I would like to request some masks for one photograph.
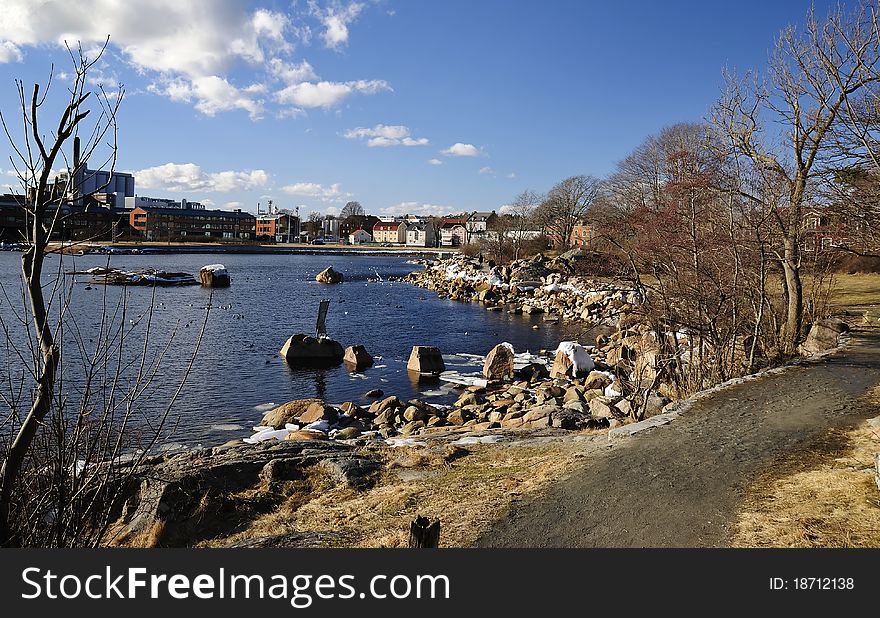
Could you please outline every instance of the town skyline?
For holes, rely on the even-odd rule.
[[[489,2],[408,5],[390,0],[362,2],[225,2],[174,4],[147,0],[119,5],[90,0],[72,10],[52,1],[38,7],[14,0],[0,18],[0,80],[43,84],[53,63],[56,95],[64,86],[67,52],[61,43],[78,41],[92,54],[108,34],[111,39],[91,86],[123,84],[127,92],[121,109],[117,171],[135,174],[138,195],[197,201],[210,208],[255,212],[270,200],[280,208],[337,215],[347,201],[356,200],[375,215],[438,215],[501,208],[526,188],[544,192],[567,175],[605,175],[646,136],[678,121],[700,122],[719,93],[722,67],[762,68],[774,33],[791,21],[790,3],[728,13],[722,8],[673,3],[658,7],[643,2],[612,8],[591,3],[538,5]],[[0,168],[4,192],[17,189],[6,143]],[[13,87],[0,93],[0,110],[13,115],[18,105]],[[634,72],[639,62],[656,70]],[[816,11],[823,14],[831,3],[818,3]]]

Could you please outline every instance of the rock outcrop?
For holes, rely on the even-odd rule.
[[[260,424],[263,426],[272,427],[276,429],[282,429],[287,424],[291,424],[296,423],[300,416],[308,410],[311,405],[324,403],[319,399],[310,398],[290,401],[279,406],[269,411],[264,415]]]
[[[166,457],[152,457],[136,468],[119,501],[121,505],[113,505],[112,512],[120,514],[114,525],[117,540],[131,545],[174,546],[191,546],[222,531],[234,532],[242,517],[255,515],[247,512],[254,506],[245,501],[238,504],[236,496],[241,491],[258,489],[269,495],[280,483],[301,479],[312,469],[321,470],[332,482],[356,489],[364,489],[371,485],[382,464],[374,458],[355,451],[352,446],[297,434],[296,439],[249,445],[197,449]]]
[[[315,278],[319,283],[332,284],[342,283],[344,280],[344,275],[340,272],[334,270],[331,266],[318,274]]]

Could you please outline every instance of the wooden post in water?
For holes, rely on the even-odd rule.
[[[409,548],[438,548],[440,535],[440,520],[435,520],[432,524],[428,518],[419,515],[415,520],[411,522],[410,530],[409,543]]]
[[[316,338],[320,340],[327,337],[325,322],[330,302],[329,298],[320,301],[316,327]]]

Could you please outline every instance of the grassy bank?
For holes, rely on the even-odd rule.
[[[740,512],[732,545],[736,547],[880,547],[880,492],[874,478],[874,456],[880,449],[880,430],[864,422],[855,427],[834,429],[822,434],[806,448],[788,454],[779,461],[772,472],[759,479],[750,489]],[[876,389],[871,400],[875,412],[880,413],[880,389]]]

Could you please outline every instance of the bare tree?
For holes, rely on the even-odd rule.
[[[782,243],[776,253],[783,270],[787,306],[782,335],[786,351],[793,352],[800,338],[804,313],[800,247],[803,210],[812,190],[848,156],[835,146],[849,103],[877,83],[877,67],[880,60],[880,40],[877,33],[876,6],[872,2],[863,4],[850,15],[838,8],[821,22],[810,9],[803,31],[791,26],[779,36],[765,76],[747,75],[744,80],[728,74],[726,88],[713,113],[713,122],[731,145],[732,156],[743,158],[770,183],[781,182],[786,189],[786,200],[772,213]],[[777,123],[783,129],[778,138],[769,123]],[[760,196],[746,195],[749,199],[760,200]]]
[[[0,326],[5,337],[6,361],[0,369],[0,395],[10,414],[0,422],[0,434],[5,444],[0,480],[0,545],[95,546],[106,540],[112,519],[136,468],[170,428],[166,423],[195,359],[207,321],[207,311],[186,371],[159,414],[149,417],[136,403],[144,396],[162,408],[161,396],[149,390],[177,333],[172,327],[167,344],[157,352],[148,345],[155,297],[149,299],[149,308],[134,316],[129,305],[130,291],[111,296],[106,287],[94,312],[80,320],[71,308],[76,273],[65,273],[65,265],[77,260],[49,243],[66,217],[89,210],[94,194],[83,194],[79,181],[91,158],[100,156],[99,167],[112,172],[115,165],[117,114],[125,92],[121,86],[108,93],[99,85],[97,94],[87,91],[88,73],[102,57],[87,58],[81,48],[69,51],[74,66],[58,123],[47,136],[40,125],[45,110],[55,106],[47,99],[52,81],[51,72],[45,92],[36,84],[28,95],[23,82],[17,81],[23,133],[13,132],[5,114],[0,116],[14,154],[11,158],[24,191],[21,207],[26,215],[28,247],[23,254],[19,293],[0,283]],[[64,146],[72,141],[79,152],[72,166],[65,156]],[[52,181],[55,168],[62,165],[68,169]],[[58,257],[47,263],[47,256],[57,251]],[[23,305],[16,309],[16,295]]]
[[[358,201],[350,201],[345,204],[339,216],[340,220],[345,220],[351,217],[363,217],[365,213],[364,209]]]
[[[600,181],[592,176],[581,175],[567,178],[553,187],[547,195],[545,200],[537,209],[536,215],[540,220],[548,236],[552,238],[556,244],[562,247],[570,246],[572,231],[579,221],[583,220],[589,210],[593,205],[600,193]]]
[[[523,247],[527,240],[528,233],[533,231],[536,223],[534,215],[536,210],[544,198],[531,190],[523,190],[514,200],[507,212],[512,217],[512,226],[509,232],[513,249],[513,260],[520,259]]]
[[[52,404],[60,353],[49,323],[42,279],[44,263],[49,241],[63,214],[60,200],[79,191],[80,187],[74,184],[80,170],[74,169],[62,187],[50,181],[58,158],[64,159],[63,147],[70,139],[78,137],[82,123],[92,110],[86,107],[92,93],[86,90],[86,75],[100,58],[100,53],[93,59],[88,59],[79,48],[78,56],[71,52],[74,67],[73,82],[69,90],[70,95],[56,128],[47,136],[39,127],[40,111],[46,100],[46,93],[41,94],[39,84],[35,84],[28,98],[23,81],[16,81],[24,129],[23,145],[16,146],[4,116],[3,126],[15,152],[12,162],[22,183],[27,189],[23,207],[26,213],[30,248],[23,254],[22,268],[35,336],[39,351],[36,390],[31,406],[6,454],[0,473],[0,544],[9,544],[11,536],[9,518],[12,493],[26,457],[37,433]],[[87,135],[79,164],[83,165],[109,135],[113,141],[110,157],[111,170],[115,160],[116,117],[125,91],[120,87],[114,96],[103,91],[96,97],[100,112]]]
[[[311,212],[308,217],[304,227],[310,235],[314,237],[319,236],[319,234],[322,230],[322,223],[324,219],[323,215],[319,212]]]

